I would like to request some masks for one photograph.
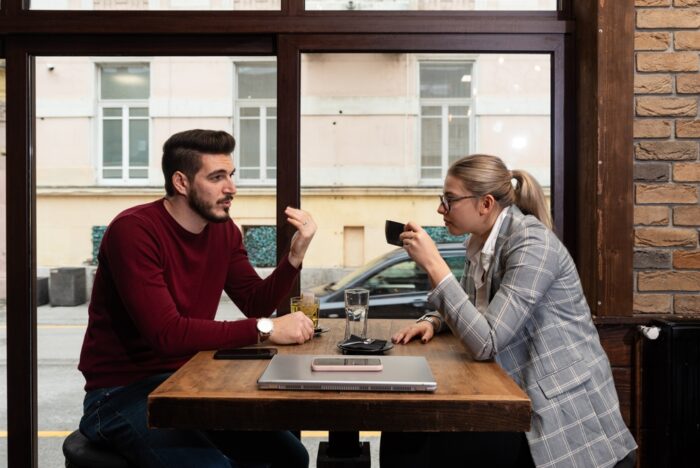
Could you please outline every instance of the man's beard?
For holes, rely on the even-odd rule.
[[[214,213],[214,209],[219,202],[224,202],[228,200],[232,200],[234,196],[227,196],[219,200],[213,205],[207,204],[198,194],[194,188],[188,195],[188,203],[191,209],[192,209],[203,218],[208,221],[216,223],[222,223],[227,221],[231,218],[228,213],[230,207],[221,207],[225,210],[225,215],[217,215]]]

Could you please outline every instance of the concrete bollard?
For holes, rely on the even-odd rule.
[[[76,306],[85,303],[86,299],[86,285],[85,268],[79,267],[74,268],[61,268],[51,269],[50,276],[50,302],[51,306]]]

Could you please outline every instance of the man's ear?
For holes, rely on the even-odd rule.
[[[175,190],[179,195],[187,196],[190,188],[190,182],[188,178],[184,173],[180,171],[175,171],[172,176],[172,183]]]

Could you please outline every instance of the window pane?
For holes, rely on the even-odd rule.
[[[103,111],[103,116],[106,117],[121,117],[122,115],[122,109],[120,108],[104,108]]]
[[[131,120],[129,123],[129,162],[130,166],[147,166],[148,162],[148,128],[149,124],[147,120]]]
[[[103,120],[103,167],[121,167],[122,163],[122,120]]]
[[[261,98],[276,99],[276,63],[254,62],[246,64],[237,64],[238,88],[238,95],[239,99],[256,99]]]
[[[131,108],[130,107],[129,112],[130,117],[148,117],[148,108]]]
[[[133,179],[146,179],[148,176],[148,169],[146,168],[130,168],[129,171],[129,177]]]
[[[260,120],[242,120],[240,123],[240,162],[241,168],[249,168],[254,167],[256,168],[260,166]]]
[[[123,66],[101,65],[101,99],[148,99],[150,94],[149,90],[150,84],[149,65],[133,65]]]
[[[280,10],[282,0],[157,0],[80,0],[31,0],[31,9],[36,10],[159,10],[164,11],[187,10],[232,10],[236,11],[255,10]]]
[[[451,114],[448,118],[448,137],[449,141],[448,148],[448,164],[450,164],[461,157],[469,154],[469,121],[465,114],[464,117],[459,117]],[[451,112],[454,108],[450,107]]]
[[[122,169],[120,168],[104,168],[103,171],[103,178],[108,179],[121,179],[122,177]]]
[[[463,11],[476,10],[550,10],[555,11],[557,7],[557,0],[305,0],[306,10],[336,10],[359,11],[394,10],[417,10],[421,11],[438,10],[459,10]]]
[[[269,168],[273,168],[276,166],[277,150],[276,138],[277,134],[277,123],[276,119],[272,118],[267,118],[266,139],[266,163]],[[270,178],[269,174],[267,177]]]
[[[241,117],[259,117],[260,113],[260,109],[256,107],[252,108],[253,107],[244,107],[240,109],[240,113]]]
[[[420,96],[423,98],[467,98],[471,96],[471,76],[472,68],[471,64],[467,62],[449,63],[440,63],[429,62],[420,64]]]
[[[441,144],[442,124],[441,119],[435,118],[427,118],[423,117],[421,127],[421,164],[425,167],[435,166],[440,167],[441,163]]]

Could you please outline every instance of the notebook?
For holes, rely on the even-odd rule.
[[[383,371],[370,371],[326,372],[312,371],[311,363],[314,358],[337,358],[339,355],[300,355],[278,354],[272,358],[258,382],[258,388],[263,389],[308,390],[421,392],[431,392],[436,390],[437,384],[426,359],[421,356],[380,356],[383,366]]]

